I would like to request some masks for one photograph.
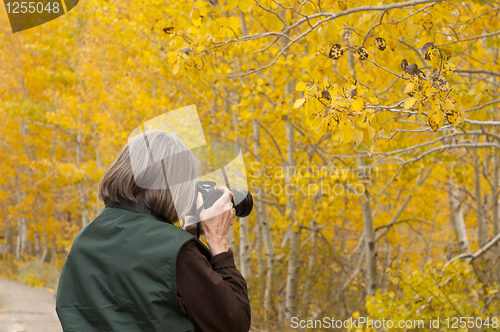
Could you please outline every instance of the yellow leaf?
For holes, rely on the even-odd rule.
[[[252,2],[248,0],[243,0],[239,2],[238,7],[239,7],[241,11],[246,12],[249,10],[252,4]]]
[[[326,40],[330,42],[330,43],[334,43],[336,40],[337,36],[337,32],[334,25],[332,24],[330,24],[326,29]]]
[[[461,98],[461,102],[463,106],[463,107],[467,108],[471,108],[474,104],[474,99],[471,95],[467,94],[464,94]]]
[[[428,119],[429,124],[431,128],[434,132],[437,131],[437,130],[439,127],[438,123],[434,120],[434,118],[430,115]]]
[[[418,25],[413,22],[409,21],[411,22],[407,22],[406,25],[405,29],[407,33],[411,36],[413,36],[415,35],[417,31]]]
[[[365,129],[367,129],[369,135],[368,136],[368,140],[370,141],[374,138],[375,134],[375,129],[373,127],[369,126]]]
[[[484,109],[482,109],[471,113],[472,114],[468,117],[471,119],[475,120],[484,121],[486,120],[488,115]]]
[[[433,131],[437,131],[444,123],[444,117],[442,112],[438,109],[433,108],[429,113],[428,116],[429,125]]]
[[[364,106],[364,102],[363,98],[357,97],[355,97],[351,102],[351,106],[353,110],[357,112],[362,110]]]
[[[419,116],[423,114],[424,106],[422,103],[419,103],[418,108],[418,114]]]
[[[412,97],[410,97],[406,99],[404,103],[404,107],[405,109],[409,109],[413,106],[416,101],[416,98]]]
[[[175,76],[178,72],[180,68],[180,64],[181,66],[180,62],[178,62],[174,65],[173,69],[173,73]]]
[[[316,131],[320,129],[321,129],[323,122],[323,118],[321,117],[316,117],[312,123],[311,126],[312,129]]]
[[[460,122],[461,116],[459,112],[451,111],[453,112],[450,112],[446,113],[446,118],[448,122],[454,126],[458,125]]]
[[[450,111],[452,111],[454,109],[454,105],[452,101],[453,100],[447,99],[445,101],[441,102],[441,107],[444,112],[447,113]]]
[[[371,157],[372,153],[373,153],[375,148],[375,144],[372,144],[370,147],[369,153],[369,157]]]
[[[230,25],[231,29],[235,30],[235,32],[238,28],[239,30],[240,25],[240,21],[236,18],[237,17],[231,16],[229,20],[230,21]]]
[[[303,68],[307,68],[309,66],[310,60],[308,56],[304,56],[301,61],[300,64],[301,67]],[[299,84],[302,83],[301,81]]]
[[[356,85],[357,93],[358,96],[362,96],[368,92],[369,88],[369,87],[363,84],[360,83]]]
[[[410,83],[407,84],[404,90],[404,93],[410,93],[412,90],[413,92],[414,84],[410,82]]]
[[[298,108],[299,107],[304,104],[304,103],[306,100],[305,98],[301,98],[297,100],[296,101],[294,104],[294,109]]]
[[[365,128],[370,125],[370,122],[369,115],[365,114],[360,115],[362,116],[357,117],[356,122],[360,128]]]
[[[454,73],[452,72],[456,69],[456,65],[453,64],[448,62],[443,65],[443,70],[445,74],[449,74]]]
[[[208,11],[206,6],[202,6],[199,8],[199,12],[201,16],[206,17],[207,17],[207,13]]]
[[[230,20],[228,18],[224,17],[220,17],[219,19],[218,17],[218,24],[219,22],[222,26],[229,27],[230,25]]]
[[[299,91],[303,91],[307,88],[306,87],[305,83],[301,82],[299,82],[296,86],[296,90]]]
[[[270,28],[276,30],[281,30],[284,26],[283,22],[275,15],[269,15],[268,18]]]
[[[475,103],[476,105],[480,103],[481,99],[483,96],[484,95],[480,92],[476,94],[475,97]]]
[[[226,5],[226,10],[229,11],[235,8],[238,4],[238,0],[229,0],[227,6]]]
[[[353,129],[348,127],[345,127],[342,131],[343,135],[341,139],[341,142],[342,144],[346,144],[352,141],[355,135],[355,133]]]
[[[363,138],[364,134],[362,130],[357,130],[355,133],[355,140],[356,146],[360,146],[359,145],[361,142]]]

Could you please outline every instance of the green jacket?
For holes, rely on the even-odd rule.
[[[171,224],[159,220],[150,214],[133,212],[120,208],[106,207],[98,216],[78,234],[74,241],[61,274],[57,295],[56,310],[64,331],[69,332],[113,331],[122,332],[155,332],[159,331],[174,332],[194,331],[194,327],[188,317],[180,313],[177,306],[176,275],[176,260],[179,250],[187,241],[196,241],[203,254],[211,261],[211,253],[198,239],[187,232]]]

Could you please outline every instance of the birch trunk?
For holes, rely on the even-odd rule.
[[[373,296],[378,288],[377,273],[377,241],[373,224],[373,216],[369,192],[365,185],[365,192],[359,197],[359,201],[362,212],[365,238],[364,240],[365,244],[365,254],[367,273],[366,291],[368,296]],[[364,167],[364,160],[359,154],[357,160],[358,167]],[[369,176],[367,172],[362,172],[360,179],[367,180]]]
[[[230,227],[228,232],[227,234],[227,238],[228,248],[232,250],[235,254],[234,255],[236,262],[235,262],[238,267],[239,265],[239,256],[235,253],[237,252],[236,248],[235,235],[234,231],[234,227]]]
[[[263,246],[262,239],[262,226],[259,219],[258,218],[258,214],[259,213],[255,212],[256,219],[256,224],[254,228],[256,236],[255,239],[256,250],[257,260],[257,278],[261,278],[262,275],[264,270],[263,263],[263,259],[262,250]],[[255,205],[254,208],[255,210]]]
[[[88,217],[86,211],[86,197],[83,185],[83,183],[79,183],[80,198],[81,220],[81,222],[82,228],[88,225]],[[82,137],[81,130],[79,127],[78,131],[76,143],[77,143],[77,163],[78,167],[81,167],[82,159],[82,150],[83,152],[82,145]]]
[[[42,233],[43,237],[42,246],[42,251],[40,259],[41,262],[45,262],[47,258],[48,250],[48,241],[47,232],[45,229]]]
[[[39,233],[35,231],[34,233],[35,245],[35,256],[39,261],[41,258],[41,242],[40,235]],[[34,225],[32,225],[34,229],[35,229]]]
[[[355,63],[352,49],[349,49],[347,53],[348,53],[348,59],[349,71],[349,75],[356,79],[356,76]]]
[[[374,227],[373,222],[372,212],[369,193],[367,189],[365,189],[365,193],[358,199],[360,203],[362,212],[365,236],[365,252],[367,272],[367,296],[373,296],[377,289],[377,263],[376,256],[377,252]]]
[[[12,232],[11,221],[7,219],[6,221],[5,219],[6,224],[5,233],[5,240],[8,247],[8,251],[13,257],[15,254],[15,248],[13,244],[13,239]]]
[[[499,207],[499,191],[498,187],[500,184],[499,173],[499,169],[500,161],[498,149],[494,149],[493,164],[493,175],[492,198],[492,214],[493,234],[493,238],[500,233]],[[495,127],[495,131],[496,131],[498,135],[498,127]],[[500,248],[497,243],[497,251],[499,247]],[[495,114],[499,113],[497,111]],[[500,144],[498,141],[497,144]]]
[[[19,261],[24,261],[24,252],[26,249],[26,241],[27,241],[25,220],[23,217],[19,217],[21,218],[18,218],[18,230],[16,246],[16,259]]]
[[[298,236],[298,230],[295,232],[293,225],[295,218],[295,201],[293,193],[288,193],[287,198],[286,207],[290,214],[289,215],[290,225],[288,230],[289,240],[289,254],[287,278],[286,289],[285,318],[287,322],[293,317],[295,316],[297,309],[298,274],[298,260],[297,256]],[[287,150],[287,162],[286,177],[285,181],[288,188],[291,188],[292,170],[292,166],[294,169],[294,160],[293,155],[295,147],[294,144],[294,133],[293,126],[290,119],[287,117],[286,124],[286,136],[288,141]]]
[[[311,242],[310,254],[308,263],[307,268],[310,274],[313,272],[314,266],[316,262],[316,248],[318,241],[318,236],[319,226],[316,220],[316,218],[312,218],[310,222]],[[298,316],[308,316],[308,310],[313,307],[313,302],[310,297],[310,292],[313,285],[312,278],[307,278],[303,290],[304,296],[302,306],[299,312]],[[321,187],[315,194],[310,208],[313,212],[320,204],[322,195]]]
[[[240,260],[240,271],[242,275],[246,278],[250,276],[251,272],[250,266],[251,260],[250,250],[249,233],[249,225],[248,216],[243,218],[239,218],[240,234],[239,233],[240,239],[240,248],[239,252]]]
[[[249,238],[250,236],[249,221],[247,217],[242,218],[238,218],[239,224],[239,254],[240,260],[239,265],[241,274],[246,278],[251,275],[250,267],[251,259],[251,255],[250,250],[251,250]],[[228,95],[226,103],[226,111],[232,113],[233,129],[234,132],[237,132],[238,119],[232,107],[234,98],[234,94],[232,93],[231,89],[228,89]],[[238,137],[235,144],[235,150],[239,149],[240,146],[242,146],[241,141]]]
[[[476,201],[477,217],[478,239],[478,243],[479,247],[481,247],[488,242],[489,234],[489,228],[485,218],[483,216],[483,211],[481,189],[481,185],[480,164],[477,149],[473,149],[474,174],[475,178],[475,189]]]
[[[494,148],[493,161],[493,174],[492,197],[492,214],[493,234],[493,238],[500,233],[499,206],[499,191],[498,187],[500,184],[499,163],[500,165],[499,150]],[[493,106],[493,110],[494,120],[497,121],[499,120],[499,108],[496,102]],[[497,84],[498,80],[497,76],[490,76],[493,83]],[[498,135],[500,132],[499,127],[495,125],[494,129],[494,133]],[[495,57],[495,61],[498,61],[499,52],[497,47]],[[495,94],[494,99],[498,99],[499,95],[498,90],[495,90]],[[500,245],[496,245],[497,254],[500,254]],[[499,141],[495,142],[500,145]]]
[[[271,230],[265,204],[260,200],[255,200],[256,215],[261,225],[263,242],[264,242],[267,267],[264,297],[264,304],[265,320],[267,320],[267,316],[272,308],[272,296],[274,279],[275,261],[275,254],[272,239]],[[253,127],[253,138],[255,158],[256,162],[261,163],[260,133],[259,124],[257,119],[253,119],[252,123]],[[259,196],[263,197],[260,188],[254,188],[258,189]]]
[[[470,248],[468,240],[466,228],[463,215],[461,208],[460,194],[456,186],[450,178],[449,180],[449,189],[450,211],[450,220],[452,225],[455,230],[458,246],[460,251],[464,253],[470,252]]]
[[[55,234],[52,235],[52,240],[51,257],[51,262],[52,264],[56,264],[57,260],[57,256],[56,258],[57,252],[57,238]]]

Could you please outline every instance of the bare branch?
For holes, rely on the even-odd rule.
[[[326,22],[336,19],[343,16],[349,15],[353,13],[365,11],[387,11],[392,9],[408,7],[409,6],[414,6],[426,3],[438,3],[443,0],[414,0],[405,2],[392,4],[383,6],[362,6],[346,10],[336,13],[328,13],[322,12],[310,15],[305,18],[301,19],[281,32],[285,36],[292,30],[314,18],[327,17],[319,21],[304,32],[292,40],[285,46],[283,48],[269,64],[261,67],[241,74],[225,75],[217,75],[217,77],[234,78],[246,76],[273,66],[282,55],[294,44],[310,33],[319,26]],[[259,38],[258,35],[254,35],[227,41],[221,44],[241,41],[245,39],[249,40]],[[278,33],[268,33],[268,35],[273,34],[278,36]],[[385,70],[387,70],[377,64],[375,64]],[[399,75],[392,73],[397,76]]]
[[[500,77],[500,73],[487,70],[475,69],[455,69],[454,72],[457,73],[471,73],[484,74],[492,76],[496,76]]]
[[[483,121],[471,120],[465,119],[465,123],[472,124],[470,125],[487,126],[500,126],[500,121]]]
[[[442,46],[444,46],[456,43],[461,42],[467,41],[474,40],[486,37],[488,37],[500,34],[500,31],[497,31],[492,33],[476,36],[459,40],[455,41],[452,41],[448,43],[440,44],[435,45],[435,47]]]
[[[394,215],[390,222],[387,225],[378,227],[375,231],[375,233],[378,229],[385,228],[383,232],[377,235],[374,242],[378,242],[385,234],[387,234],[392,226],[395,225],[398,219],[407,206],[410,201],[412,197],[412,195],[408,195],[405,200]]]

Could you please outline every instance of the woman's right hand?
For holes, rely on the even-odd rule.
[[[231,201],[232,197],[232,193],[227,187],[219,187],[218,190],[222,190],[223,194],[209,209],[203,209],[200,213],[201,226],[202,230],[205,235],[207,243],[214,256],[222,252],[228,251],[227,236],[229,229],[234,223],[235,211]],[[197,201],[197,207],[201,206],[203,203],[202,195],[198,192]]]

